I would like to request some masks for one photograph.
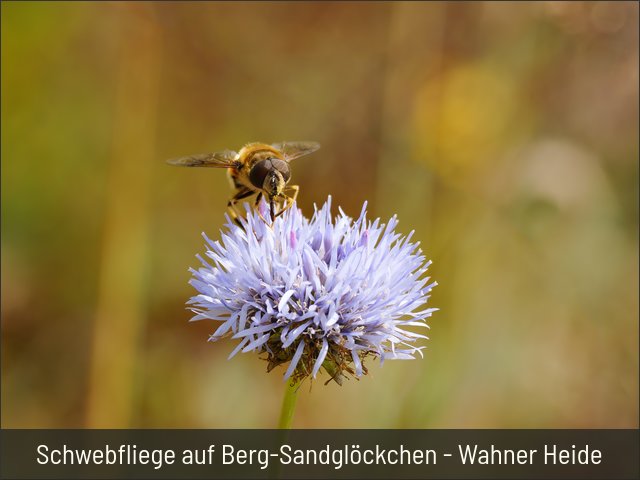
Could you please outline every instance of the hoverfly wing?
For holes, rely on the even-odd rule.
[[[219,152],[198,154],[167,160],[167,163],[178,166],[197,167],[226,168],[236,167],[237,163],[236,159],[237,153],[231,150],[227,150]]]
[[[288,162],[299,157],[309,154],[319,149],[320,147],[319,143],[310,141],[294,141],[290,142],[284,142],[271,145],[276,149],[282,152],[285,159]]]

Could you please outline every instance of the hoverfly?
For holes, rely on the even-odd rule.
[[[291,175],[289,161],[311,153],[321,147],[317,142],[298,141],[277,143],[272,145],[261,143],[250,143],[241,148],[239,152],[228,150],[217,152],[192,155],[169,160],[167,162],[176,166],[226,168],[231,183],[235,193],[228,202],[227,207],[233,219],[237,222],[238,214],[236,207],[237,202],[252,195],[257,194],[254,206],[257,206],[263,197],[269,202],[271,222],[284,213],[296,200],[299,189],[298,185],[288,185]],[[283,202],[282,206],[276,205],[280,198]]]

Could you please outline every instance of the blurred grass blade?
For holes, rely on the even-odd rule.
[[[119,5],[122,20],[121,55],[117,79],[112,156],[109,166],[99,284],[98,300],[95,318],[86,423],[89,428],[121,428],[130,426],[135,399],[134,380],[137,362],[139,335],[145,322],[145,293],[143,288],[146,266],[146,249],[148,230],[148,200],[154,152],[159,73],[158,36],[148,3]]]

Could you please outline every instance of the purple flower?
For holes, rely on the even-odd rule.
[[[413,232],[406,237],[394,232],[397,222],[395,215],[385,226],[378,218],[372,222],[366,220],[366,202],[358,219],[354,221],[341,211],[335,219],[330,216],[331,197],[310,219],[306,219],[295,205],[278,218],[272,226],[265,224],[256,211],[247,210],[247,218],[240,227],[228,219],[220,241],[212,241],[205,234],[208,261],[198,255],[203,267],[191,270],[193,277],[190,282],[198,292],[188,303],[195,315],[192,320],[208,319],[222,322],[209,340],[214,341],[228,336],[239,341],[229,358],[240,351],[266,353],[269,371],[278,365],[289,363],[285,376],[300,380],[310,375],[314,378],[322,367],[340,385],[346,372],[358,376],[368,373],[362,361],[367,356],[389,359],[411,359],[424,348],[414,346],[415,339],[428,338],[407,327],[428,327],[425,320],[436,308],[423,308],[435,283],[423,276],[431,262],[425,262],[417,243],[409,242]]]

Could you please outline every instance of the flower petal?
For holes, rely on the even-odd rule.
[[[294,355],[288,368],[284,376],[285,381],[291,376],[295,369],[301,357],[304,350],[305,345],[305,341],[300,341]]]
[[[314,379],[325,358],[328,351],[328,347],[329,345],[326,338],[322,338],[322,346],[319,353],[313,368],[311,375]]]

